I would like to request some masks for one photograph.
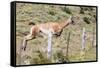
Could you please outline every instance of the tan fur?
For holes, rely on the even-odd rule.
[[[40,24],[34,25],[31,27],[30,34],[29,34],[23,38],[25,39],[23,40],[27,40],[22,43],[25,43],[29,40],[35,38],[39,33],[40,32],[45,33],[43,34],[47,34],[49,30],[53,33],[51,34],[60,35],[58,33],[60,33],[61,35],[61,33],[63,29],[64,28],[68,26],[71,22],[71,21],[70,17],[68,20],[62,23],[55,22],[51,22]],[[26,48],[26,45],[22,45],[25,47],[23,48]],[[25,50],[26,49],[24,49],[24,50]]]

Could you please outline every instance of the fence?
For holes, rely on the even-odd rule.
[[[87,30],[83,27],[82,31],[81,35],[82,34],[81,40],[82,39],[81,43],[78,45],[80,45],[79,49],[80,48],[79,52],[80,56],[79,54],[80,58],[81,59],[78,59],[84,61],[85,59],[86,54],[86,50],[87,50],[92,47],[94,46],[95,35],[94,28],[93,31],[85,31]],[[66,42],[67,40],[66,45],[66,53],[67,61],[69,61],[68,56],[68,54],[70,54],[69,50],[71,50],[68,48],[72,48],[70,46],[71,40],[70,42],[71,39],[70,38],[71,34],[70,36],[71,33],[69,31],[68,36]],[[87,41],[89,33],[88,35],[88,32],[91,33],[91,37],[88,38],[91,40]],[[87,46],[87,42],[89,44],[90,43],[90,45]],[[48,41],[53,41],[51,40],[50,40]],[[52,46],[53,45],[50,46],[51,48]],[[77,38],[75,39],[77,40]],[[49,44],[47,45],[49,46]],[[51,50],[53,49],[49,49]],[[52,52],[54,51],[50,51]],[[77,42],[78,41],[76,41],[76,42]],[[73,44],[74,44],[74,43],[73,42]],[[51,60],[52,60],[52,59],[51,58]],[[89,42],[89,41],[90,41],[90,42]]]
[[[75,34],[71,32],[67,32],[67,36],[66,37],[60,37],[57,41],[53,43],[54,40],[52,39],[54,39],[51,32],[49,30],[48,35],[48,39],[47,44],[49,45],[44,44],[46,45],[46,48],[42,46],[41,45],[40,49],[37,48],[37,51],[36,48],[32,50],[34,51],[34,53],[39,50],[42,54],[45,53],[46,53],[48,63],[49,62],[58,62],[56,63],[63,62],[78,61],[79,60],[80,62],[80,60],[84,61],[85,59],[86,53],[86,49],[94,46],[95,38],[95,34],[94,30],[95,32],[94,28],[93,31],[89,31],[85,28],[83,28],[81,33],[79,34]],[[58,47],[54,47],[54,45],[53,44],[57,42],[62,43],[64,43],[64,46],[63,44],[61,45],[57,44],[60,45]],[[20,59],[21,64],[24,62],[27,64],[31,63],[30,62],[30,61],[25,60],[25,61],[22,60]],[[62,39],[63,38],[65,40],[67,41],[65,43],[61,41]],[[56,59],[58,60],[55,60],[55,54],[57,58]],[[20,55],[23,55],[23,53],[22,51]],[[20,58],[24,58],[22,56]]]

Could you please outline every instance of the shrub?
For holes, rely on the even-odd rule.
[[[68,7],[63,7],[62,10],[67,13],[70,14],[72,14],[71,11]]]
[[[50,10],[48,13],[48,14],[53,15],[55,15],[55,12]]]
[[[84,17],[83,20],[88,24],[90,24],[90,20],[89,17]]]
[[[65,63],[69,61],[67,57],[63,55],[65,54],[62,53],[62,51],[58,51],[53,55],[54,57],[54,61],[55,59],[57,63]]]
[[[80,9],[80,14],[84,14],[84,10],[81,6]]]
[[[80,7],[80,14],[84,14],[85,11],[90,11],[88,12],[93,11],[93,8],[91,7]]]
[[[32,63],[37,64],[41,64],[48,63],[48,61],[46,57],[47,56],[44,56],[42,52],[38,51],[37,50],[38,56],[39,57],[36,57],[32,58],[31,63],[34,64]]]

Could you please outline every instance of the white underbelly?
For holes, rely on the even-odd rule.
[[[47,34],[51,31],[53,34],[53,30],[51,28],[49,29],[45,29],[41,27],[40,29],[42,33],[43,32],[45,34]]]

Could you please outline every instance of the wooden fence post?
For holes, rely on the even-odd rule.
[[[22,58],[25,58],[22,56],[25,56],[26,52],[25,54],[25,50],[24,52],[22,48],[24,44],[25,45],[27,43],[24,39],[21,41],[21,45],[19,51],[19,64],[21,65],[26,64],[30,64],[30,61]],[[24,43],[23,44],[23,42],[24,42]]]
[[[22,50],[23,40],[21,40],[21,44],[19,50],[19,63],[21,66],[22,62]]]
[[[95,31],[93,27],[93,29],[91,41],[91,45],[93,48],[94,44],[94,35]]]
[[[82,50],[85,50],[86,44],[86,32],[85,28],[83,28],[82,35]]]
[[[81,55],[80,56],[81,60],[83,60],[84,62],[85,54],[86,42],[86,32],[85,28],[83,28],[82,33],[82,42],[81,51]]]
[[[48,61],[50,61],[51,63],[52,59],[52,34],[50,30],[48,33],[48,42],[47,51],[47,55]]]
[[[26,41],[23,39],[22,38],[21,43],[19,53],[20,57],[19,55],[19,61],[20,63],[18,64],[22,65],[24,61],[23,59],[23,55],[24,55],[22,47],[23,47],[24,43],[22,43]]]
[[[67,47],[66,54],[68,60],[68,50],[69,46],[70,36],[70,32],[68,34],[67,43]]]

